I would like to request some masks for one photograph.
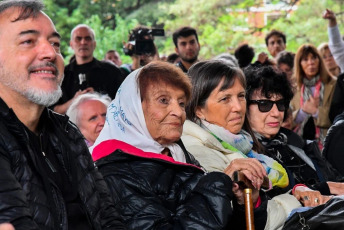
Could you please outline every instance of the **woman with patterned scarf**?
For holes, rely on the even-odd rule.
[[[288,176],[284,168],[276,161],[271,158],[259,153],[261,146],[254,136],[246,117],[246,104],[245,93],[246,81],[243,73],[239,68],[230,66],[224,62],[219,60],[206,61],[199,62],[191,67],[188,72],[193,86],[191,99],[186,108],[187,119],[184,124],[182,139],[186,148],[200,163],[207,171],[219,171],[224,172],[233,178],[234,171],[240,171],[246,176],[249,182],[245,185],[253,189],[253,197],[257,197],[260,193],[260,198],[266,199],[265,193],[259,191],[265,175],[269,178],[271,185],[270,189],[278,187],[285,188],[289,186]],[[267,205],[268,215],[265,229],[276,229],[282,225],[288,214],[294,208],[301,205],[293,196],[287,194],[279,197],[274,200],[269,200]],[[257,209],[260,201],[256,199],[253,203]]]
[[[294,195],[306,206],[316,206],[326,202],[330,197],[330,195],[340,195],[344,194],[344,184],[329,181],[342,181],[340,174],[322,157],[317,145],[315,142],[306,143],[296,134],[292,131],[280,126],[285,118],[286,113],[289,103],[293,96],[290,82],[287,79],[285,74],[267,66],[258,68],[246,68],[245,73],[247,84],[247,92],[246,96],[247,102],[247,114],[249,122],[256,137],[264,148],[264,154],[273,158],[283,165],[287,170],[291,187],[294,187]],[[274,189],[267,193],[271,197],[287,192],[281,189]]]
[[[295,60],[295,76],[297,81],[298,89],[291,102],[291,107],[293,111],[293,116],[295,128],[294,130],[305,140],[316,140],[321,151],[323,147],[323,142],[331,123],[329,119],[329,111],[334,91],[336,80],[328,71],[325,66],[324,61],[315,47],[309,44],[305,44],[300,47],[296,53]]]

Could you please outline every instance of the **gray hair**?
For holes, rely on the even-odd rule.
[[[94,41],[95,39],[95,31],[89,26],[85,24],[79,24],[73,28],[71,32],[70,40],[72,40],[73,36],[73,34],[75,31],[76,30],[80,28],[86,28],[90,31]]]
[[[13,7],[17,8],[21,8],[21,11],[19,15],[13,22],[20,20],[24,20],[31,17],[35,18],[44,9],[44,5],[42,1],[40,0],[4,0],[0,2],[0,14],[1,14],[8,9]]]
[[[102,94],[95,92],[91,93],[89,93],[83,94],[74,99],[67,111],[66,114],[72,122],[78,126],[79,126],[79,106],[84,102],[93,100],[94,101],[98,101],[102,103],[107,107],[108,107],[111,102],[111,98],[107,95]]]
[[[238,61],[235,56],[228,53],[223,53],[213,58],[213,60],[220,60],[233,67],[239,67]]]

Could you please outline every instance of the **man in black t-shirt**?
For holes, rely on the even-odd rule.
[[[77,96],[84,93],[96,91],[103,94],[108,94],[113,100],[119,87],[123,80],[122,74],[116,66],[104,61],[100,61],[93,57],[93,53],[96,47],[95,34],[92,28],[84,24],[79,24],[72,30],[71,35],[70,45],[75,54],[75,59],[72,60],[70,64],[65,67],[65,76],[62,85],[62,89],[63,93],[62,97],[54,107],[54,111],[65,114],[73,99]]]

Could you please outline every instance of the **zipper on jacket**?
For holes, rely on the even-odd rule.
[[[45,161],[53,173],[57,172],[57,171],[54,167],[53,165],[48,158],[47,158],[45,153],[43,149],[42,142],[42,132],[40,135],[39,141],[40,139],[40,146],[43,157]]]

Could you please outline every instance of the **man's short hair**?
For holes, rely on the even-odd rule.
[[[190,27],[182,27],[178,29],[173,33],[173,41],[175,45],[176,48],[178,48],[177,46],[178,42],[178,38],[181,37],[187,37],[193,35],[195,35],[197,42],[199,42],[198,40],[198,36],[196,30],[194,28]]]
[[[116,53],[118,51],[114,50],[108,50],[106,53],[106,54],[111,53]]]
[[[106,55],[110,53],[119,53],[115,50],[111,50],[113,49],[109,50],[105,53],[104,58],[106,58]]]
[[[167,60],[167,62],[172,63],[174,63],[179,57],[180,56],[176,53],[170,53],[172,54],[168,55]]]
[[[92,36],[93,36],[93,40],[95,40],[95,31],[89,26],[85,24],[79,24],[73,28],[71,32],[70,39],[71,41],[73,37],[73,33],[76,32],[74,31],[80,28],[86,28],[90,31]]]
[[[276,36],[281,37],[285,45],[286,43],[286,35],[282,32],[274,29],[268,33],[265,38],[266,46],[268,46],[268,41],[272,36]]]
[[[250,46],[247,44],[242,44],[235,49],[235,53],[234,54],[236,58],[238,61],[240,68],[243,68],[249,65],[252,61],[255,55],[255,53],[254,48]]]
[[[0,14],[1,14],[8,9],[14,7],[21,8],[21,12],[17,18],[12,21],[14,22],[20,20],[24,20],[31,17],[36,18],[41,11],[43,10],[44,6],[43,2],[40,0],[33,0],[29,1],[25,0],[5,0],[0,2]]]

